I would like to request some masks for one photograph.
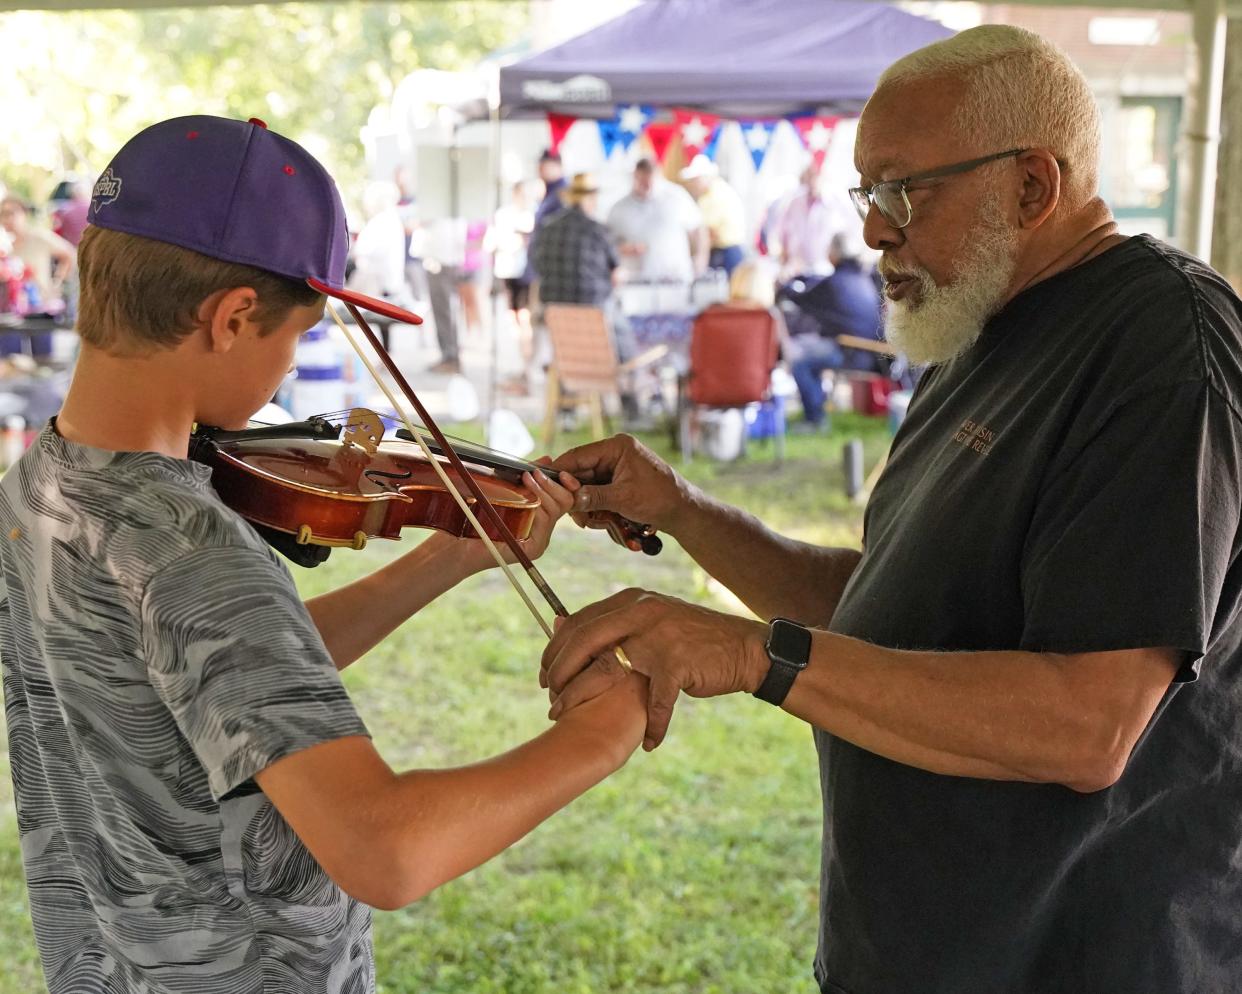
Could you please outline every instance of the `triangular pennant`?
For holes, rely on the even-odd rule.
[[[671,141],[678,130],[676,123],[649,123],[644,134],[652,146],[653,152],[658,163],[663,165]]]
[[[578,118],[572,116],[549,112],[547,116],[551,134],[549,148],[551,152],[558,153],[561,144],[570,128]]]
[[[791,119],[805,146],[811,154],[816,167],[822,166],[826,154],[830,146],[834,127],[840,118],[836,116],[830,117],[799,117]]]
[[[598,125],[599,135],[605,159],[611,155],[613,149],[622,138],[618,120],[599,120]]]
[[[672,112],[680,135],[683,153],[686,160],[690,161],[708,145],[720,122],[719,117],[701,112],[676,109]]]
[[[633,142],[643,133],[648,124],[654,116],[654,108],[645,105],[630,104],[626,105],[618,105],[615,121],[619,137],[623,150],[628,151]]]
[[[702,154],[710,160],[714,162],[718,153],[721,136],[724,130],[723,126],[718,126],[715,130],[709,142],[703,149]]]
[[[739,123],[746,146],[751,155],[756,171],[760,170],[767,153],[775,128],[775,122],[749,121]]]

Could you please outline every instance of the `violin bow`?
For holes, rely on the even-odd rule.
[[[558,617],[568,617],[568,611],[500,517],[377,337],[354,304],[345,300],[345,305],[357,325],[426,428],[415,425],[391,392],[331,303],[326,304],[328,311],[412,436],[491,554],[547,636],[551,639],[553,631],[520,585],[492,540],[484,531],[469,502],[450,478],[427,445],[426,435],[430,434],[461,478],[488,522],[501,537],[538,590]],[[619,644],[613,650],[618,663],[628,672],[633,665]]]

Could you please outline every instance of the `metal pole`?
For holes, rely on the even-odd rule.
[[[502,152],[502,133],[500,116],[499,69],[496,69],[495,79],[489,82],[488,105],[491,130],[491,140],[489,146],[489,160],[490,172],[494,180],[492,209],[489,224],[493,224],[503,201]],[[489,284],[491,291],[491,363],[486,410],[484,419],[485,433],[490,424],[492,412],[496,410],[499,372],[498,367],[498,341],[506,312],[502,303],[504,291],[503,287],[497,288],[494,274]]]
[[[1184,243],[1186,250],[1210,263],[1223,86],[1226,28],[1225,0],[1193,0],[1193,30],[1196,50],[1197,76],[1196,98],[1190,127],[1186,134],[1189,144],[1190,171],[1189,224]]]

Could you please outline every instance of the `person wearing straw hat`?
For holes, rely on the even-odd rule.
[[[396,773],[382,760],[338,675],[412,614],[485,564],[482,542],[437,533],[369,577],[303,603],[286,567],[253,529],[214,495],[209,468],[186,458],[193,423],[243,429],[291,368],[298,338],[323,317],[326,296],[413,324],[419,317],[343,286],[348,240],[341,201],[331,177],[309,153],[259,122],[190,115],[150,126],[120,149],[94,187],[88,226],[81,243],[81,355],[65,405],[0,483],[0,656],[19,831],[36,941],[50,994],[87,991],[357,994],[375,989],[370,907],[398,908],[489,858],[624,763],[641,738],[646,680],[636,676],[608,700],[579,710],[512,751],[467,768]],[[526,475],[542,502],[526,552],[538,556],[571,497],[572,479],[539,482]]]
[[[545,303],[566,303],[605,306],[613,294],[614,278],[619,262],[612,240],[607,229],[593,218],[598,206],[598,186],[593,174],[579,171],[561,191],[561,198],[567,209],[551,217],[534,238],[533,260],[539,276],[540,298]]]
[[[598,209],[599,186],[593,174],[579,171],[561,193],[567,209],[551,218],[536,235],[533,251],[534,263],[539,276],[539,295],[542,303],[562,303],[594,306],[603,309],[611,327],[618,359],[624,361],[636,353],[634,337],[614,292],[619,276],[619,257],[610,231],[594,217]],[[636,407],[633,396],[624,392],[621,398],[627,417],[635,413]]]

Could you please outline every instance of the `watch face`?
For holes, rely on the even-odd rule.
[[[787,619],[777,618],[772,621],[768,644],[768,654],[772,659],[800,669],[807,666],[812,639],[810,631],[802,625]]]

